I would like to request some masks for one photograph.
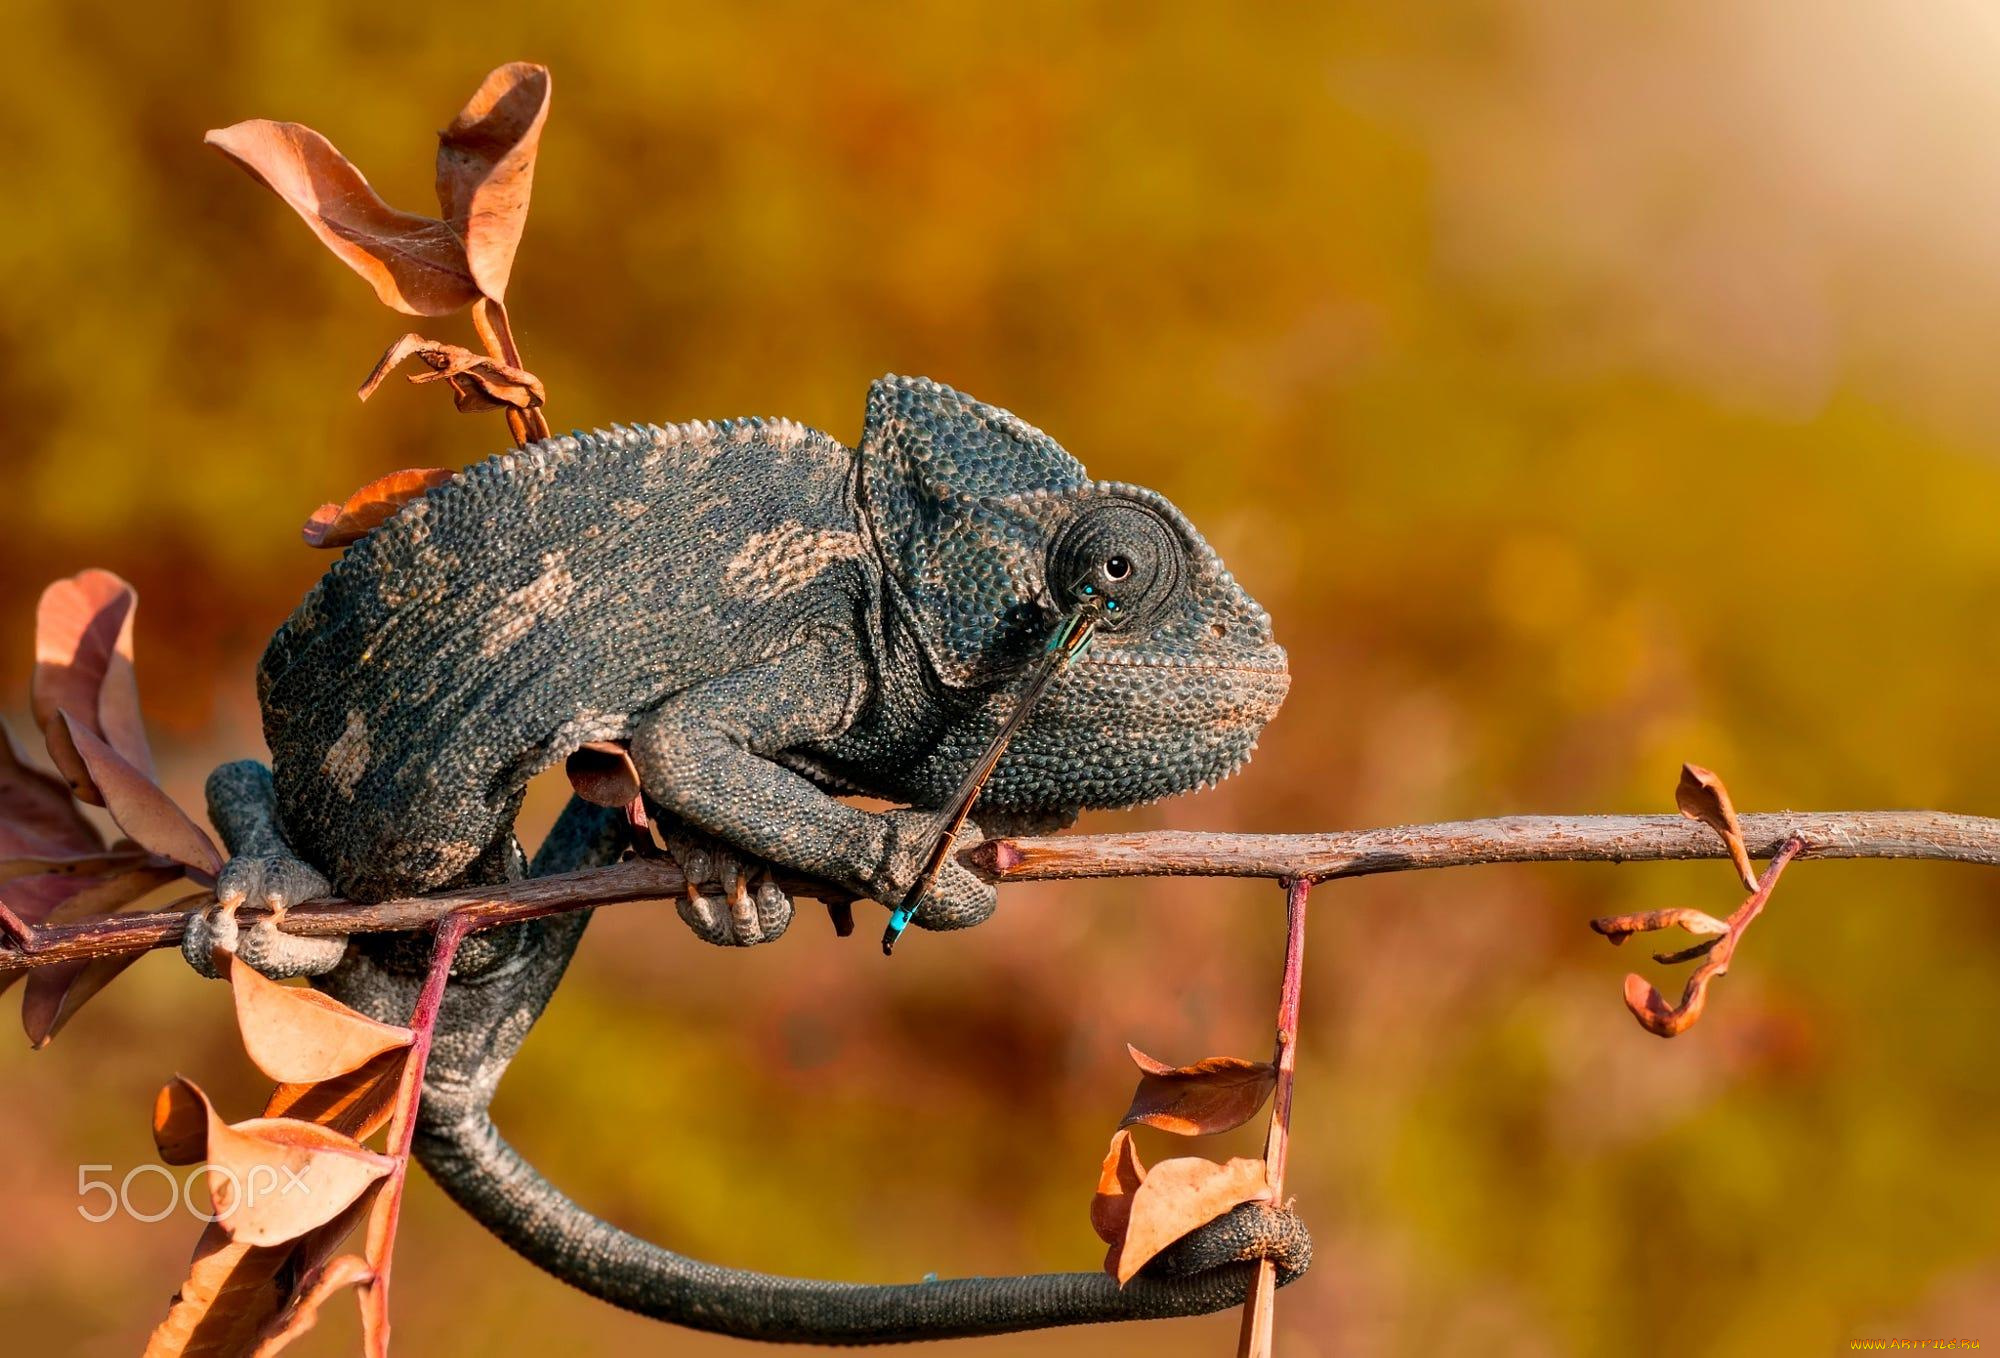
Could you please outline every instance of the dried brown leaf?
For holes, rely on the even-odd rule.
[[[343,503],[328,502],[317,508],[301,528],[302,536],[309,547],[334,548],[350,545],[399,512],[404,505],[451,479],[456,474],[446,469],[409,469],[388,474],[358,489]]]
[[[314,1327],[319,1317],[319,1310],[333,1295],[350,1287],[367,1285],[374,1280],[374,1270],[362,1256],[346,1253],[304,1272],[297,1287],[282,1309],[269,1320],[257,1336],[258,1342],[250,1358],[271,1358]]]
[[[1755,890],[1757,874],[1750,860],[1737,816],[1726,787],[1719,775],[1710,770],[1690,763],[1683,766],[1676,792],[1676,803],[1682,814],[1706,824],[1723,839],[1745,888]]]
[[[1236,1157],[1224,1164],[1193,1157],[1163,1161],[1149,1170],[1132,1195],[1129,1219],[1114,1273],[1121,1287],[1163,1248],[1243,1203],[1270,1197],[1264,1161]]]
[[[503,300],[528,211],[539,140],[550,107],[551,79],[546,67],[516,61],[494,69],[440,137],[435,188],[444,217],[463,241],[472,277],[481,291],[495,300]]]
[[[222,866],[221,856],[210,839],[151,778],[142,773],[66,711],[57,715],[117,825],[143,847],[211,878]]]
[[[205,141],[227,155],[286,202],[334,254],[371,284],[382,303],[411,315],[446,315],[467,306],[479,296],[460,237],[445,222],[392,209],[373,190],[363,175],[320,134],[303,125],[258,119],[207,132]]]
[[[84,1006],[144,954],[128,954],[52,964],[35,969],[28,976],[22,1004],[22,1026],[34,1050],[43,1049]]]
[[[1669,1006],[1656,988],[1637,973],[1627,974],[1623,986],[1623,998],[1629,1010],[1646,1030],[1663,1038],[1671,1038],[1683,1032],[1699,1019],[1705,1007],[1709,982],[1717,973],[1703,967],[1690,975],[1679,1006]]]
[[[545,389],[536,375],[497,359],[410,332],[399,338],[385,352],[357,390],[360,399],[367,401],[392,371],[414,357],[429,370],[412,374],[408,379],[414,386],[444,380],[452,389],[457,410],[466,413],[502,408],[525,411],[540,407],[545,401]]]
[[[397,1048],[385,1051],[352,1072],[331,1079],[308,1083],[280,1083],[267,1102],[266,1116],[282,1116],[311,1121],[364,1141],[389,1122],[408,1049]]]
[[[1637,934],[1677,927],[1701,937],[1716,937],[1727,933],[1729,924],[1702,911],[1690,908],[1670,908],[1594,919],[1589,926],[1616,946]]]
[[[1117,1278],[1123,1244],[1130,1218],[1132,1197],[1146,1177],[1146,1168],[1140,1160],[1130,1131],[1122,1128],[1113,1135],[1100,1170],[1100,1178],[1092,1201],[1090,1217],[1093,1229],[1108,1246],[1103,1268],[1107,1274]]]
[[[395,1161],[366,1149],[351,1137],[308,1122],[286,1118],[259,1118],[232,1125],[223,1122],[196,1085],[176,1078],[186,1091],[173,1097],[200,1101],[206,1117],[205,1163],[210,1196],[221,1227],[238,1243],[267,1246],[294,1240],[336,1219],[366,1190],[390,1171]]]
[[[1211,1057],[1187,1067],[1170,1067],[1128,1044],[1128,1054],[1143,1073],[1121,1126],[1141,1124],[1185,1136],[1218,1133],[1242,1125],[1256,1115],[1274,1090],[1277,1075],[1275,1065],[1230,1057]]]
[[[0,859],[68,857],[99,852],[104,848],[99,834],[78,808],[67,782],[26,763],[8,729],[0,723]]]
[[[629,805],[641,792],[639,778],[626,748],[618,743],[601,741],[588,743],[571,754],[564,767],[573,789],[583,800],[602,806],[615,808]]]
[[[167,1314],[149,1337],[143,1358],[239,1358],[254,1343],[261,1329],[286,1301],[286,1292],[276,1280],[295,1252],[294,1246],[255,1247],[232,1240],[219,1222],[209,1222],[199,1239],[187,1274],[172,1301]]]
[[[177,1077],[161,1087],[156,1096],[152,1119],[152,1135],[161,1160],[168,1165],[187,1165],[200,1163],[206,1156],[209,1107],[190,1082]]]
[[[232,956],[227,969],[234,996],[239,1029],[247,1054],[263,1072],[283,1084],[312,1084],[352,1073],[384,1052],[408,1047],[414,1036],[409,1029],[372,1020],[324,993],[309,987],[288,986],[269,979]]]
[[[36,661],[31,688],[31,706],[37,722],[48,733],[59,710],[69,711],[149,779],[157,776],[141,717],[133,659],[133,625],[138,597],[129,584],[108,571],[90,569],[46,587],[37,610]],[[51,744],[51,755],[71,780],[77,771],[70,750]]]
[[[327,1259],[369,1211],[379,1180],[330,1222],[295,1241],[273,1246],[253,1246],[232,1240],[219,1223],[209,1223],[200,1239],[189,1271],[166,1316],[150,1337],[145,1358],[241,1358],[279,1322],[273,1319],[290,1306],[300,1290],[296,1285],[288,1295],[278,1278],[301,1278]],[[285,1114],[284,1094],[309,1087],[284,1085],[266,1102],[265,1117]],[[206,1108],[203,1101],[184,1094],[187,1104],[202,1110],[204,1150],[206,1143]],[[401,1053],[389,1053],[377,1060],[393,1059],[400,1070]],[[341,1081],[354,1080],[365,1072],[356,1072]]]

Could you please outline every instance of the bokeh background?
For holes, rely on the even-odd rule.
[[[94,563],[138,584],[141,687],[172,789],[191,805],[211,764],[261,750],[251,678],[260,643],[329,561],[296,536],[310,508],[392,468],[469,463],[504,444],[500,421],[397,386],[363,408],[352,387],[404,328],[274,200],[199,143],[202,130],[253,115],[304,120],[329,134],[397,205],[430,211],[431,138],[492,64],[527,57],[553,67],[556,93],[511,303],[556,425],[785,413],[852,439],[870,378],[924,372],[1023,413],[1105,475],[1156,485],[1188,509],[1277,619],[1296,687],[1250,769],[1215,792],[1086,826],[1309,830],[1517,812],[1664,811],[1682,759],[1722,769],[1744,808],[1922,806],[2000,812],[2000,533],[2000,154],[2000,16],[1983,0],[1469,0],[1424,6],[580,4],[15,4],[0,117],[0,705],[21,717],[40,585]],[[1286,1355],[1823,1354],[1864,1336],[2000,1338],[2000,875],[1949,866],[1809,863],[1793,872],[1696,1031],[1668,1045],[1641,1033],[1617,999],[1627,965],[1584,927],[1609,910],[1734,903],[1731,874],[1717,865],[1477,869],[1325,887],[1314,901],[1292,1176],[1320,1244],[1316,1271],[1279,1303]],[[1086,1202],[1132,1077],[1123,1042],[1175,1059],[1267,1050],[1283,923],[1270,885],[1132,882],[1007,888],[1001,915],[974,935],[920,939],[894,961],[806,916],[781,945],[734,955],[701,947],[661,908],[606,911],[498,1103],[510,1135],[583,1203],[702,1259],[860,1280],[1096,1265]],[[39,1055],[0,1041],[0,1346],[17,1353],[133,1355],[179,1278],[196,1224],[81,1221],[76,1166],[146,1164],[151,1093],[180,1070],[245,1116],[263,1092],[234,1041],[227,997],[165,956],[140,965]],[[530,1271],[419,1183],[399,1253],[398,1342],[407,1353],[723,1354],[731,1344],[622,1316]],[[1216,1355],[1234,1342],[1235,1317],[975,1342],[980,1354]],[[358,1352],[340,1307],[300,1352]]]

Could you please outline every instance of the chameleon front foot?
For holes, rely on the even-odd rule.
[[[682,872],[687,882],[676,910],[699,939],[718,946],[747,947],[776,940],[786,932],[794,915],[793,902],[773,877],[770,865],[747,857],[721,842],[680,829],[662,834],[666,851]],[[709,896],[704,888],[712,883],[721,887],[719,896]]]
[[[301,860],[288,854],[233,857],[217,878],[217,904],[189,919],[182,943],[182,954],[197,973],[213,979],[220,974],[215,954],[229,952],[267,977],[317,976],[334,969],[346,951],[346,936],[308,937],[287,933],[282,930],[283,914],[294,904],[332,894],[328,879]],[[273,913],[244,928],[237,919],[237,910],[248,901],[262,901]]]

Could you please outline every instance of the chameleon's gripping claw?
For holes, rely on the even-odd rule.
[[[972,808],[1010,742],[1056,676],[1088,650],[1102,618],[1103,600],[1086,589],[1082,601],[1064,617],[1050,638],[1041,661],[1009,715],[983,754],[961,783],[952,803],[938,814],[924,868],[900,904],[893,909],[882,939],[882,952],[888,956],[921,907],[952,854]]]

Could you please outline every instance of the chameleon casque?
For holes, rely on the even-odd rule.
[[[1080,591],[1103,599],[1105,627],[1030,714],[979,797],[975,817],[988,833],[1067,826],[1082,808],[1127,807],[1211,784],[1244,762],[1290,682],[1268,619],[1185,518],[1154,491],[1095,480],[1053,440],[1010,414],[923,379],[887,377],[872,386],[859,450],[787,420],[630,427],[552,439],[490,458],[430,491],[351,547],[268,644],[257,684],[272,765],[226,764],[209,779],[209,809],[231,852],[213,911],[191,923],[185,953],[205,972],[219,944],[271,975],[299,974],[372,1017],[407,1021],[430,948],[424,934],[308,940],[267,921],[239,930],[232,909],[248,898],[283,908],[333,891],[362,902],[608,864],[631,843],[622,813],[573,799],[530,865],[512,833],[526,781],[588,741],[625,740],[651,810],[691,884],[678,910],[701,939],[740,947],[780,937],[794,909],[773,868],[894,905],[919,875],[933,818],[1012,710],[1013,692]],[[1309,1262],[1310,1239],[1284,1207],[1247,1203],[1176,1244],[1122,1290],[1100,1272],[872,1286],[777,1277],[697,1263],[622,1232],[562,1195],[502,1140],[487,1111],[499,1079],[560,980],[588,918],[583,911],[471,935],[456,960],[422,1097],[416,1155],[450,1196],[521,1255],[591,1295],[675,1323],[762,1340],[880,1343],[1205,1312],[1241,1303],[1257,1259],[1272,1258],[1287,1281]],[[951,860],[914,921],[931,930],[972,926],[994,910],[994,887]],[[860,793],[907,809],[867,812],[838,799]]]

